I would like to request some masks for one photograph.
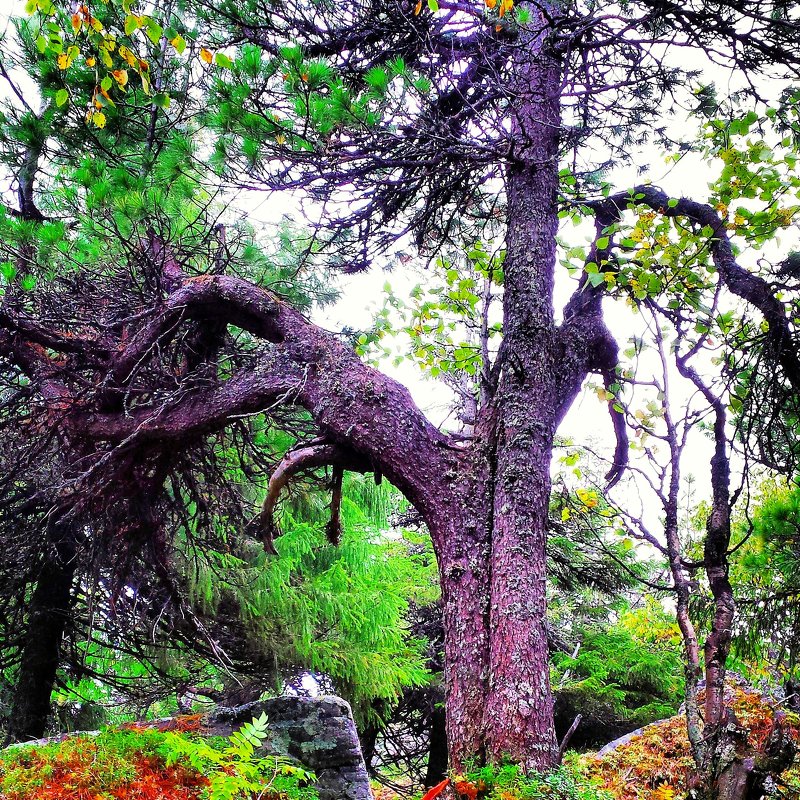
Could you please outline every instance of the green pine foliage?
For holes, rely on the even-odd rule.
[[[680,652],[680,634],[674,621],[655,600],[648,600],[642,608],[625,610],[613,624],[595,624],[584,632],[579,649],[573,654],[557,652],[552,655],[552,676],[559,695],[569,697],[572,706],[588,717],[618,719],[634,725],[643,724],[675,714],[683,693],[683,668]]]
[[[294,495],[281,514],[282,535],[275,540],[278,557],[265,553],[261,544],[245,539],[237,555],[210,550],[190,550],[184,564],[190,599],[208,614],[214,614],[221,604],[235,608],[250,650],[263,653],[273,663],[277,680],[307,671],[323,674],[352,702],[356,711],[366,713],[373,699],[396,701],[405,686],[422,685],[427,679],[421,642],[410,638],[404,618],[409,600],[420,593],[419,585],[430,585],[432,575],[415,572],[408,562],[408,547],[388,530],[388,513],[397,496],[388,487],[376,486],[371,479],[347,475],[341,513],[343,536],[338,546],[330,544],[323,533],[328,513],[326,493],[312,487]]]
[[[736,592],[740,621],[735,630],[734,648],[739,660],[738,667],[753,680],[782,678],[797,681],[800,677],[800,603],[800,491],[796,486],[778,481],[767,481],[762,486],[752,514],[747,519],[739,518],[737,525],[737,537],[741,542],[732,566],[732,579]]]

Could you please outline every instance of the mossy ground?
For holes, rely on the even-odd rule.
[[[646,727],[641,734],[601,758],[593,754],[576,757],[573,762],[580,773],[610,791],[614,800],[683,800],[686,796],[688,778],[693,766],[684,717],[679,715],[660,723]],[[759,694],[736,688],[732,702],[733,710],[741,725],[750,730],[750,742],[757,750],[761,747],[773,723],[773,708]],[[800,796],[800,759],[796,759],[795,764],[781,776],[780,800],[798,800]],[[800,715],[787,713],[786,720],[796,741],[800,744]]]

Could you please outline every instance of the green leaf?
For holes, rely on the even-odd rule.
[[[233,65],[233,61],[226,55],[222,53],[218,52],[215,56],[215,61],[216,65],[222,68],[226,69],[230,69]]]
[[[154,19],[150,19],[147,24],[147,36],[154,45],[158,45],[163,34],[163,29]]]
[[[139,22],[137,17],[133,15],[129,15],[125,17],[124,28],[125,34],[129,36],[133,34],[139,27]]]
[[[65,89],[61,89],[56,92],[55,99],[56,104],[59,108],[63,106],[68,102],[69,98],[69,92]]]
[[[103,90],[107,92],[112,88],[113,82],[112,78],[109,76],[105,76],[101,81],[100,85]]]
[[[186,40],[180,34],[176,34],[173,38],[170,39],[170,42],[175,49],[179,55],[182,55],[186,48]]]
[[[437,0],[428,0],[428,8],[433,12],[437,12],[439,9],[439,4]]]
[[[591,285],[595,288],[605,283],[605,273],[600,272],[596,272],[588,275],[588,280]]]

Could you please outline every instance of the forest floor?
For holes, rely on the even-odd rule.
[[[154,725],[130,725],[92,737],[75,736],[41,747],[23,747],[5,751],[0,758],[0,800],[202,800],[209,782],[195,771],[165,762],[158,744],[165,731],[191,735],[201,729],[199,714]],[[566,771],[602,791],[596,795],[614,800],[682,800],[686,794],[692,759],[682,715],[644,727],[640,733],[601,756],[595,753],[567,755]],[[775,708],[757,693],[737,688],[731,705],[741,726],[748,729],[751,743],[757,747],[763,743],[772,725]],[[454,776],[453,783],[461,800],[502,797],[507,800],[523,796],[462,776]],[[780,800],[800,799],[800,762],[781,775]],[[789,712],[784,716],[796,742],[800,743],[800,716]],[[375,787],[375,800],[406,800],[389,789]]]
[[[667,720],[645,727],[640,734],[601,757],[590,753],[576,758],[577,766],[583,774],[611,792],[615,800],[679,800],[686,795],[687,781],[693,765],[684,716],[678,715]],[[775,707],[756,692],[737,687],[732,698],[732,709],[741,726],[749,731],[749,743],[755,750],[760,750],[773,724]],[[781,776],[782,785],[778,797],[793,800],[800,798],[800,759],[796,759],[794,765]],[[796,743],[800,744],[800,716],[786,711],[785,720]]]

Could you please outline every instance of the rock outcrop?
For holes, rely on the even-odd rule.
[[[320,800],[371,800],[372,796],[367,772],[350,706],[347,702],[336,696],[307,697],[281,696],[232,708],[218,707],[207,718],[207,732],[214,735],[228,736],[244,724],[265,713],[269,721],[268,736],[264,743],[265,750],[270,754],[290,757],[317,776],[315,787],[319,792]]]

